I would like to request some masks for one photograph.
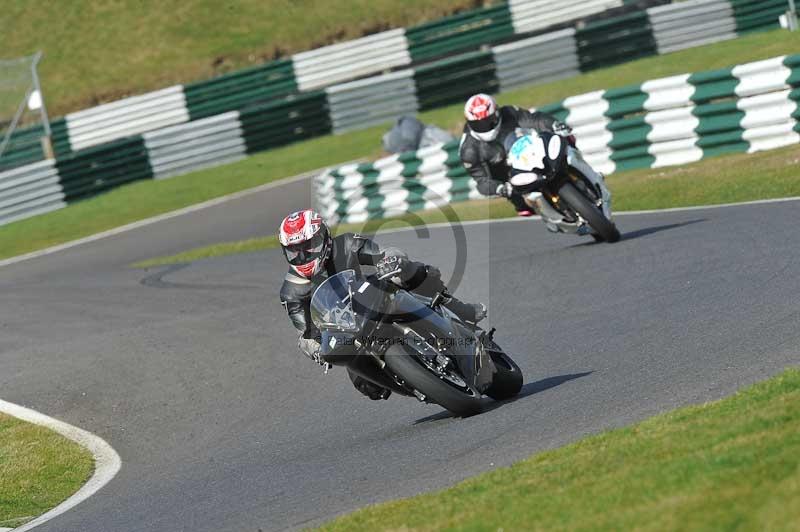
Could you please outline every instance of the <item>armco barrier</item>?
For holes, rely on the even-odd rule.
[[[0,171],[17,167],[44,159],[45,155],[42,145],[42,138],[45,134],[42,124],[18,129],[11,136],[10,141],[0,158]],[[58,156],[71,153],[65,119],[60,118],[50,122],[51,136],[51,141],[54,152]]]
[[[416,63],[427,61],[458,53],[477,50],[480,46],[509,38],[514,34],[510,12],[507,5],[504,3],[499,5],[470,11],[410,28],[405,31],[412,60]]]
[[[651,8],[648,12],[659,54],[663,54],[692,47],[735,38],[737,37],[733,8],[728,0],[689,0],[691,1]]]
[[[604,9],[621,5],[621,0],[587,0],[577,8],[563,9],[552,19],[552,8],[542,11],[543,0],[513,0],[514,15],[505,2],[491,7],[477,9],[405,29],[396,29],[296,54],[288,59],[283,59],[202,81],[155,91],[70,114],[66,117],[68,128],[61,137],[54,133],[55,152],[61,155],[128,136],[266,103],[303,91],[311,91],[369,75],[382,73],[419,62],[427,62],[513,38],[515,32],[511,19],[516,16],[517,33],[531,31],[532,20],[568,21],[600,12]],[[44,157],[36,133],[21,131],[12,138],[12,144],[0,158],[0,169],[16,167]],[[352,129],[356,124],[349,124],[341,130]],[[371,117],[364,125],[375,123]],[[660,3],[668,0],[646,0]],[[413,91],[403,95],[409,98]]]
[[[779,27],[778,17],[787,11],[788,7],[788,2],[784,0],[730,0],[734,10],[737,28],[737,33],[741,34],[753,31],[762,31]]]
[[[657,49],[649,19],[646,11],[638,11],[623,16],[591,23],[577,30],[575,35],[580,63],[582,71],[605,67],[627,61],[656,54]]]
[[[580,73],[580,63],[578,57],[574,29],[570,28],[564,30],[522,40],[492,48],[500,92],[527,84],[540,83],[570,77]]]
[[[343,109],[349,89],[364,91],[370,106],[361,124],[340,114],[328,118],[334,131],[344,131],[375,124],[380,118],[390,121],[397,116],[390,112],[397,97],[406,103],[418,102],[405,109],[426,109],[466,97],[470,91],[496,91],[530,81],[544,81],[653,54],[731,37],[742,32],[776,27],[783,0],[692,0],[608,18],[609,9],[629,11],[632,6],[621,0],[591,0],[563,5],[542,0],[516,0],[487,8],[481,8],[403,30],[391,30],[352,41],[340,43],[204,81],[169,88],[74,113],[54,124],[54,146],[57,156],[128,136],[246,108],[270,104],[301,92],[325,87],[331,109]],[[0,169],[22,165],[44,156],[35,135],[22,130],[13,136],[11,146],[0,158]],[[575,30],[569,29],[499,46],[489,52],[486,45],[521,38],[540,24],[558,24],[588,18],[606,17]],[[379,90],[368,91],[368,86],[397,78],[382,78],[386,71],[417,63],[396,76],[413,78],[413,84],[393,86],[382,102],[386,111],[379,112]],[[343,81],[381,72],[352,86],[338,87]],[[332,128],[299,126],[305,137],[308,130],[328,131]],[[661,4],[667,0],[638,0],[637,5]],[[441,81],[434,78],[440,67],[443,75]]]
[[[387,122],[401,115],[417,113],[418,105],[413,71],[409,69],[380,76],[337,85],[326,89],[326,91],[333,131],[338,133]]]
[[[66,121],[70,145],[73,152],[120,138],[188,121],[189,117],[182,86],[174,86],[162,90],[117,101],[67,115]]]
[[[297,92],[297,84],[294,75],[292,62],[288,60],[280,60],[207,80],[189,84],[184,87],[186,103],[191,119],[195,120],[239,109],[257,102],[266,102],[274,98],[282,98]]]
[[[302,91],[313,90],[329,86],[336,83],[410,64],[411,60],[404,29],[396,29],[341,43],[336,44],[293,55],[294,72],[298,87]]]
[[[414,78],[419,106],[421,110],[429,109],[455,102],[465,100],[471,95],[478,92],[496,92],[498,87],[492,54],[488,51],[463,54],[456,58],[439,61],[417,68],[414,73]]]
[[[27,217],[59,209],[65,206],[64,195],[53,160],[46,160],[4,172],[0,173],[0,225],[6,224]]]
[[[636,85],[578,95],[539,109],[554,113],[573,127],[581,150],[592,165],[603,172],[681,164],[723,153],[767,150],[800,142],[800,54],[740,65],[732,68],[663,78]],[[459,166],[457,142],[384,159],[371,164],[352,165],[328,171],[317,178],[317,207],[336,222],[355,222],[394,215],[476,195],[470,184],[460,181],[466,174]]]
[[[682,26],[683,36],[672,42],[675,46],[700,43],[692,37],[703,33],[693,21],[702,19],[698,6],[720,10],[720,4],[707,0],[692,0],[676,4],[671,10],[649,9],[644,18],[640,12],[592,23],[577,31],[569,29],[442,60],[410,69],[299,94],[292,60],[283,60],[198,83],[131,98],[71,115],[51,123],[58,173],[68,201],[97,193],[132,180],[173,175],[201,167],[225,163],[241,156],[242,144],[247,154],[318,135],[349,130],[391,119],[415,109],[427,109],[458,101],[477,91],[491,92],[532,81],[568,75],[578,62],[584,70],[642,53],[652,53],[675,35],[666,30],[658,36],[649,29],[663,23],[668,10],[673,30]],[[797,122],[774,120],[764,116],[786,117],[785,109],[796,108],[797,81],[769,96],[735,94],[742,99],[733,101],[733,88],[764,78],[733,70],[652,81],[637,88],[625,88],[577,96],[545,108],[574,124],[587,159],[602,171],[689,161],[715,153],[759,149],[795,141]],[[725,0],[732,4],[738,32],[772,27],[779,5],[772,1]],[[11,148],[0,159],[0,172],[41,157],[40,127],[16,131]],[[659,109],[648,107],[655,94],[692,92],[691,106]],[[475,34],[490,35],[484,18],[478,17],[453,35],[473,35],[453,46],[475,47]],[[114,139],[73,153],[71,144],[88,145]],[[233,138],[234,124],[237,115],[240,139]],[[130,135],[134,132],[147,132],[144,138]],[[434,46],[436,39],[431,37],[424,46]],[[209,119],[195,127],[191,122]],[[196,142],[189,138],[196,131]]]
[[[580,2],[554,2],[550,0],[509,0],[509,9],[511,14],[514,32],[520,34],[544,29],[562,23],[571,21],[611,9],[623,6],[623,0],[584,0]]]
[[[316,91],[288,97],[279,101],[244,109],[239,113],[248,154],[287,144],[299,140],[330,133],[332,129],[325,91]]]
[[[227,113],[147,133],[143,137],[153,175],[157,179],[178,175],[203,168],[229,163],[246,157],[246,148],[238,112],[232,111]]]
[[[141,136],[134,136],[77,152],[56,161],[56,167],[67,202],[83,199],[133,181],[152,178],[153,176],[144,142]]]
[[[40,161],[45,158],[41,140],[45,133],[43,126],[37,126],[23,129],[19,129],[12,134],[0,160],[0,171],[35,162]]]

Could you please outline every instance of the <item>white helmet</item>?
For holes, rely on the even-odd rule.
[[[497,137],[501,126],[501,119],[498,107],[496,102],[492,96],[480,93],[474,95],[469,98],[465,105],[464,112],[471,135],[476,139],[487,142],[492,141]]]
[[[279,240],[285,256],[291,267],[297,274],[310,279],[322,270],[330,252],[332,239],[327,225],[318,213],[309,209],[292,213],[283,219],[279,231]]]

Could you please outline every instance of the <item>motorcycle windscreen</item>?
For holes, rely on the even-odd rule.
[[[312,322],[321,330],[334,330],[350,332],[358,332],[360,328],[352,303],[353,286],[356,282],[356,274],[354,270],[345,270],[324,281],[316,290],[311,298],[310,307]]]
[[[331,330],[357,333],[363,329],[365,319],[375,321],[383,310],[385,293],[352,270],[345,270],[331,277],[322,283],[315,291],[310,302],[311,318],[315,325],[321,330]]]

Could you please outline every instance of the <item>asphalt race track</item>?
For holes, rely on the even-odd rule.
[[[327,374],[295,351],[294,336],[276,296],[286,268],[279,250],[208,260],[182,266],[136,270],[127,266],[134,261],[211,242],[271,233],[284,212],[307,202],[308,184],[298,183],[281,193],[262,193],[44,257],[0,268],[0,396],[96,433],[117,449],[124,463],[118,476],[95,496],[37,530],[81,532],[142,531],[264,531],[309,526],[369,503],[424,492],[608,428],[621,426],[668,409],[718,398],[800,362],[800,234],[797,230],[797,202],[766,204],[618,217],[624,240],[615,245],[592,244],[586,239],[548,234],[540,222],[529,221],[464,226],[467,248],[456,246],[452,230],[440,227],[420,236],[412,231],[382,235],[378,242],[403,246],[417,256],[453,272],[458,249],[467,267],[457,291],[464,299],[487,299],[498,339],[523,367],[526,383],[520,398],[500,404],[488,402],[486,413],[466,419],[451,418],[438,407],[401,397],[373,403],[356,392],[341,369]]]

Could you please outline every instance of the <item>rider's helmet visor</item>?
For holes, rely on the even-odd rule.
[[[322,229],[310,239],[300,243],[283,246],[284,253],[287,260],[291,265],[298,266],[309,263],[322,256],[325,250],[325,246],[327,238],[327,231]]]
[[[497,112],[496,112],[484,118],[476,120],[470,120],[469,125],[472,130],[477,133],[486,133],[492,131],[498,125],[499,121],[499,116]]]

